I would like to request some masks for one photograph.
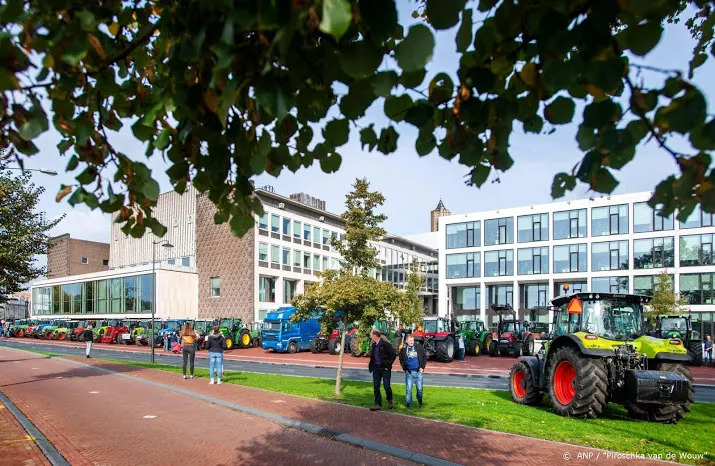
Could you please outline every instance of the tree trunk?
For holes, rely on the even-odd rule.
[[[338,396],[341,394],[341,385],[343,366],[343,361],[345,349],[346,333],[347,333],[344,329],[341,335],[341,344],[338,363],[337,376],[336,375],[335,395]]]

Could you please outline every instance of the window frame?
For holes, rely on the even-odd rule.
[[[221,287],[220,276],[212,276],[214,277],[210,277],[210,281],[209,285],[210,289],[210,297],[220,297],[221,295],[220,291]],[[218,283],[218,286],[216,286],[216,283]]]

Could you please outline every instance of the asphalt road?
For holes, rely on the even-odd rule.
[[[332,368],[290,364],[265,363],[224,359],[224,370],[229,370],[259,373],[334,379],[336,375],[336,369]],[[472,374],[455,374],[433,373],[425,373],[425,384],[436,386],[481,389],[509,390],[507,377]],[[1,340],[0,346],[22,349],[31,349],[71,356],[84,356],[84,348],[60,345],[53,345],[26,343],[16,343],[11,340]],[[145,353],[104,350],[98,345],[92,348],[92,356],[102,358],[129,361],[144,362],[149,362],[149,356]],[[371,382],[372,378],[367,369],[361,369],[343,368],[343,376],[344,380]],[[696,387],[695,394],[695,400],[699,402],[715,402],[715,387],[711,388]],[[163,353],[159,348],[155,354],[155,359],[157,363],[177,366],[181,366],[181,358]],[[208,368],[208,358],[196,358],[195,363],[196,367]],[[402,377],[394,377],[393,381],[400,382]]]

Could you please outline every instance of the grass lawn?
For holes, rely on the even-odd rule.
[[[553,414],[546,400],[536,407],[521,406],[512,402],[508,391],[429,387],[429,373],[425,377],[424,408],[409,410],[404,408],[404,385],[394,382],[403,381],[402,372],[397,371],[393,378],[396,412],[469,426],[609,450],[647,455],[662,455],[662,459],[698,464],[715,463],[715,403],[695,403],[687,417],[676,425],[666,425],[630,420],[622,407],[612,404],[602,418],[591,420],[565,418]],[[367,407],[373,404],[372,384],[363,382],[343,381],[342,396],[337,399],[333,393],[334,380],[228,371],[224,375],[224,382],[305,397]],[[158,369],[181,374],[181,368],[175,366],[105,359],[109,362]],[[196,376],[208,378],[208,370],[196,368]],[[701,459],[680,457],[688,454],[705,456]],[[56,354],[40,352],[51,356],[64,357]],[[676,456],[667,458],[668,453]]]

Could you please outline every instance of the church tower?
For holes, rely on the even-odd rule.
[[[431,232],[438,231],[438,221],[439,217],[452,215],[451,213],[445,206],[441,198],[440,198],[439,202],[436,208],[430,213],[431,223]]]

